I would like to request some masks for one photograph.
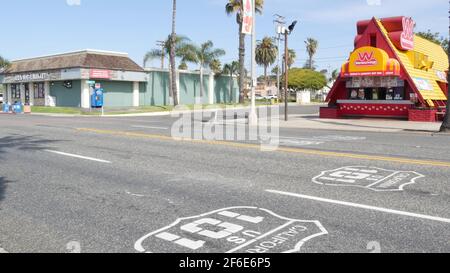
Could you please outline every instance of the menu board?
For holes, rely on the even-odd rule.
[[[404,85],[404,80],[401,79],[397,77],[353,77],[348,80],[346,84],[347,89],[348,88],[371,88],[382,87],[386,88],[399,87],[403,87]]]

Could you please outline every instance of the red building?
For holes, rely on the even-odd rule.
[[[328,107],[321,108],[320,114],[321,118],[336,118],[358,116],[405,118],[411,121],[435,121],[444,116],[447,97],[447,73],[449,66],[447,54],[440,45],[435,44],[414,34],[415,22],[406,16],[380,19],[375,18],[357,23],[357,35],[355,39],[355,49],[351,54],[348,61],[343,66],[339,77],[327,97]]]

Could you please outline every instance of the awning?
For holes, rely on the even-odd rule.
[[[341,75],[343,77],[368,76],[400,76],[400,63],[395,59],[389,58],[388,54],[384,50],[372,47],[361,47],[354,51],[350,56],[349,61],[342,66]]]

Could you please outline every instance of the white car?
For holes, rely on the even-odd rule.
[[[278,99],[278,96],[276,95],[269,95],[264,98],[271,100],[272,99]]]

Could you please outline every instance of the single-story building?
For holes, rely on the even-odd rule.
[[[412,121],[435,121],[444,115],[448,96],[447,91],[447,73],[449,66],[447,54],[441,46],[418,36],[414,34],[415,23],[412,18],[406,17],[379,18],[357,22],[357,34],[355,40],[355,49],[350,55],[349,59],[343,66],[339,77],[334,84],[327,98],[328,106],[321,109],[321,118],[336,118],[352,116],[388,117],[408,119]]]
[[[5,91],[4,100],[11,103],[18,102],[33,106],[53,106],[91,108],[91,95],[93,91],[92,82],[99,83],[104,90],[104,107],[133,107],[169,104],[169,70],[144,69],[130,59],[127,53],[95,50],[83,50],[73,52],[12,61],[10,66],[0,73],[0,84],[3,84]],[[204,73],[204,94],[203,103],[208,104],[230,102],[235,102],[239,100],[236,78],[231,79],[235,82],[230,85],[230,77],[225,75],[215,75],[211,73]],[[198,72],[178,71],[177,83],[180,104],[195,104],[195,98],[200,92],[200,80]],[[230,86],[236,87],[230,91]]]

